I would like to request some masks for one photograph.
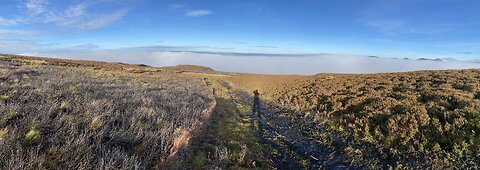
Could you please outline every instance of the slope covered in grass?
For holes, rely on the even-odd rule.
[[[300,167],[383,169],[390,168],[479,169],[480,163],[480,70],[419,71],[415,72],[379,74],[322,74],[311,76],[285,75],[281,76],[214,72],[206,67],[187,66],[158,68],[141,65],[10,56],[6,55],[0,57],[0,168],[17,169],[56,168],[83,169],[132,169],[165,168],[189,169],[234,168],[270,168]],[[253,100],[252,92],[259,89],[262,111],[258,116],[248,113]]]
[[[173,142],[198,124],[205,112],[211,105],[213,99],[210,88],[202,80],[184,77],[158,69],[142,66],[81,61],[71,61],[54,59],[31,58],[12,56],[0,56],[0,169],[135,169],[158,168],[185,144]]]

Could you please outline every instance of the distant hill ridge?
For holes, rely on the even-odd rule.
[[[175,66],[171,66],[161,67],[163,69],[167,70],[184,71],[193,71],[210,72],[214,72],[215,70],[209,67],[193,65],[179,65]]]
[[[132,69],[136,69],[145,70],[146,69],[150,71],[154,70],[159,71],[163,70],[170,71],[181,71],[204,72],[214,72],[215,70],[209,67],[193,65],[185,65],[169,66],[159,67],[151,66],[144,64],[130,64],[119,62],[110,62],[87,60],[64,59],[58,58],[53,58],[32,56],[28,56],[7,54],[0,54],[0,57],[3,57],[5,59],[9,59],[27,61],[34,61],[41,62],[41,64],[46,65],[71,66],[76,67],[80,66],[87,67],[93,67],[105,69],[125,69],[129,70]]]

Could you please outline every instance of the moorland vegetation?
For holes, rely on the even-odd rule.
[[[159,168],[181,148],[174,148],[179,145],[176,139],[198,124],[206,110],[210,107],[213,100],[210,88],[202,80],[178,76],[158,69],[142,65],[129,65],[118,63],[110,63],[37,58],[2,55],[0,59],[0,169],[136,169]]]

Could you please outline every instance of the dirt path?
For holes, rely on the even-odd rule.
[[[252,114],[248,114],[240,115],[243,117],[247,117],[251,118],[252,122],[251,123],[257,135],[260,139],[262,144],[267,144],[271,146],[275,150],[280,154],[275,156],[271,159],[278,169],[303,169],[303,167],[296,159],[295,161],[294,155],[290,154],[288,148],[283,147],[283,143],[279,142],[278,139],[284,138],[272,128],[262,119],[256,114]],[[259,127],[253,126],[255,122],[258,122]]]
[[[239,116],[249,119],[252,132],[259,140],[259,143],[268,145],[274,153],[270,154],[267,154],[272,166],[277,169],[349,169],[341,161],[341,155],[337,152],[339,148],[330,149],[309,138],[300,130],[296,130],[290,126],[292,122],[260,109],[260,100],[258,95],[254,95],[253,105],[246,104],[248,100],[244,100],[244,105],[253,108],[253,113],[244,112]],[[227,96],[235,96],[239,98],[246,97],[239,94],[247,94],[241,91],[236,93],[231,92],[232,88],[226,86],[219,82],[217,86],[218,86],[226,92]]]
[[[268,115],[266,116],[261,116],[257,114],[249,114],[243,115],[257,121],[259,125],[259,129],[255,129],[258,135],[265,144],[269,144],[283,156],[282,160],[273,159],[273,160],[279,169],[344,169],[349,166],[344,165],[340,160],[341,155],[337,152],[333,152],[327,148],[313,141],[304,138],[300,132],[296,132],[291,128],[287,127],[289,122],[280,120],[275,120],[277,125],[284,126],[283,128],[276,128],[272,127],[270,121],[267,117],[271,118],[268,113],[262,112],[262,115]]]

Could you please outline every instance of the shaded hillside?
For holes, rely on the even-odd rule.
[[[79,61],[11,56],[0,56],[0,169],[135,169],[158,168],[184,146],[190,137],[188,132],[197,128],[202,117],[211,112],[207,109],[212,107],[211,89],[200,79],[187,78],[168,72],[162,72],[155,68],[121,64],[86,61]]]

